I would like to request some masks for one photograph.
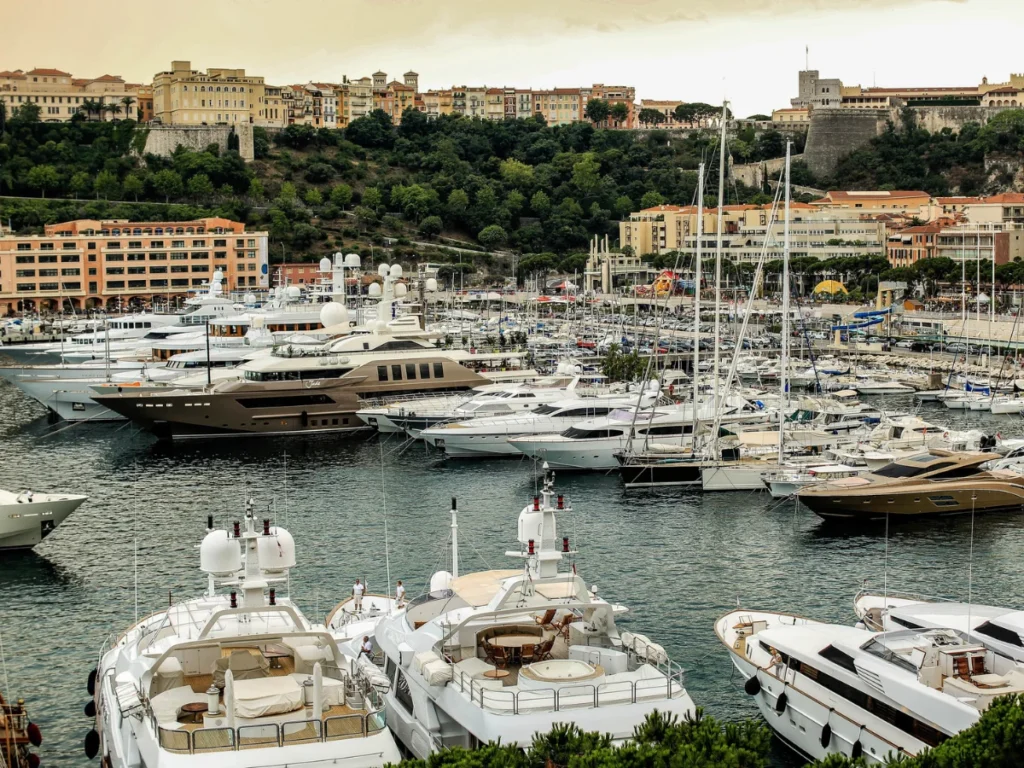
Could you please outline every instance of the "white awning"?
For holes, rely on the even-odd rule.
[[[520,574],[521,570],[493,570],[469,574],[453,580],[451,587],[455,594],[472,607],[480,607],[488,604],[501,588],[501,582],[506,579]]]

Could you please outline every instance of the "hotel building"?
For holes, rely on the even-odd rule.
[[[269,288],[267,232],[247,232],[243,223],[220,218],[207,218],[183,222],[129,222],[125,220],[78,220],[46,226],[43,235],[0,234],[0,314],[23,310],[56,310],[62,303],[77,310],[108,307],[150,301],[161,296],[165,301],[182,297],[208,283],[216,270],[224,274],[224,290],[259,290]]]
[[[23,104],[32,103],[40,108],[39,120],[43,122],[61,122],[68,121],[82,110],[82,105],[87,102],[96,102],[117,107],[119,111],[105,110],[96,114],[85,115],[88,119],[110,121],[124,116],[135,119],[140,105],[142,85],[126,84],[122,78],[114,75],[106,75],[91,79],[74,78],[71,74],[57,69],[36,68],[26,72],[21,70],[9,71],[0,71],[0,102],[5,103],[8,116],[13,115]],[[136,101],[128,108],[129,114],[124,114],[125,106],[122,100],[128,96]]]

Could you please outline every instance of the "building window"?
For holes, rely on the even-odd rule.
[[[16,256],[15,263],[22,264],[35,264],[35,256]]]
[[[62,276],[80,276],[80,269],[76,268],[64,268],[60,271]]]
[[[16,277],[24,278],[29,277],[36,277],[36,269],[23,269],[21,270],[16,270]]]
[[[135,288],[146,288],[146,280],[131,280],[127,282],[130,289]]]

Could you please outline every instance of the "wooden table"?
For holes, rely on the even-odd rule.
[[[287,646],[275,644],[269,644],[261,650],[262,656],[269,660],[270,669],[280,669],[281,665],[279,660],[283,658],[288,658],[292,656],[292,652]]]
[[[196,723],[201,723],[200,716],[208,711],[208,704],[205,702],[192,702],[181,705],[179,719],[187,719],[187,722]]]
[[[538,645],[542,642],[543,638],[538,636],[530,635],[505,635],[496,637],[490,640],[491,645],[509,649],[510,654],[515,661],[521,658],[523,645]]]
[[[483,673],[483,677],[491,679],[500,680],[510,676],[511,673],[507,670],[501,669],[492,669]]]

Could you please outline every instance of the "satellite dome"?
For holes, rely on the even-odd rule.
[[[224,274],[222,270],[216,269],[213,275],[213,281],[218,282],[222,282],[224,279]]]
[[[433,292],[437,290],[438,286],[436,279],[432,278],[427,278],[425,288],[429,292]]]
[[[377,283],[373,283],[369,285],[368,292],[369,297],[380,297],[382,293],[381,285]]]
[[[244,297],[244,302],[247,304],[255,304],[257,298],[255,294],[251,293],[247,293]]]
[[[387,321],[380,319],[373,321],[373,326],[374,330],[378,332],[385,331],[387,328]]]
[[[267,573],[279,573],[295,566],[295,544],[292,536],[286,529],[274,526],[270,528],[270,536],[260,536],[257,540],[257,546],[261,570]]]
[[[396,297],[403,297],[407,295],[408,291],[407,285],[403,283],[399,283],[394,286],[394,292]]]
[[[296,300],[301,296],[301,291],[299,287],[293,285],[287,287],[286,291],[286,295],[288,299],[292,300]]]
[[[382,277],[386,277],[389,275],[390,269],[389,265],[382,263],[378,269],[378,274]]]
[[[403,270],[400,264],[393,264],[390,268],[390,273],[391,277],[396,278],[401,278],[403,275]]]
[[[324,304],[320,312],[320,322],[325,328],[347,323],[349,318],[347,309],[344,305],[334,302],[329,302]]]
[[[219,295],[222,291],[222,283],[218,281],[213,281],[210,286],[210,293],[213,295]]]
[[[330,259],[325,257],[320,260],[319,265],[319,271],[322,273],[327,273],[331,272],[332,268],[332,263]]]
[[[359,255],[354,253],[350,253],[345,256],[345,266],[352,268],[359,268],[361,265],[361,259]]]
[[[200,569],[204,572],[219,576],[227,576],[233,574],[241,569],[241,552],[238,540],[231,539],[227,531],[223,530],[212,530],[204,538],[200,547]]]
[[[277,286],[275,289],[274,294],[277,299],[281,299],[284,295],[284,286]]]
[[[452,573],[445,571],[438,571],[433,574],[430,580],[430,593],[443,592],[450,590],[453,579]]]

